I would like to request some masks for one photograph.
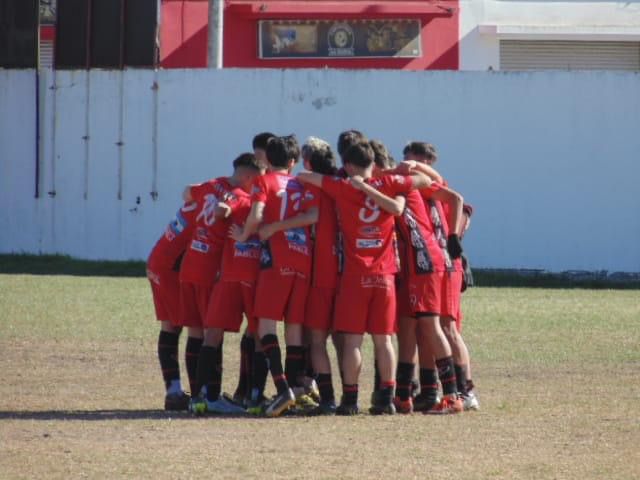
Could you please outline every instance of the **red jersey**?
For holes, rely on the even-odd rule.
[[[257,235],[254,235],[244,242],[237,242],[228,236],[225,240],[222,261],[222,269],[221,280],[225,281],[234,282],[246,281],[247,282],[255,282],[258,276],[260,255],[261,247],[261,243]],[[230,223],[243,226],[248,216],[251,209],[251,204],[250,195],[242,191],[242,195],[238,195],[238,200],[235,205],[231,205],[232,212],[229,218]]]
[[[167,226],[161,238],[157,241],[150,254],[147,263],[150,269],[171,269],[185,250],[193,232],[197,210],[197,205],[194,201],[183,205],[177,212],[175,217]]]
[[[216,219],[214,213],[219,202],[231,203],[236,200],[238,195],[242,190],[238,187],[232,187],[227,178],[221,177],[195,186],[191,187],[191,196],[197,204],[197,214],[195,222],[195,228],[191,240],[184,257],[180,274],[180,281],[208,285],[214,283],[219,267],[220,257],[229,226],[228,219]]]
[[[335,177],[323,177],[322,189],[334,199],[342,231],[344,255],[344,274],[394,274],[398,269],[394,242],[395,234],[393,216],[380,208],[366,194],[352,186],[348,180]],[[412,178],[398,175],[384,175],[386,176],[364,180],[370,185],[386,195],[392,197],[405,194],[412,190]]]
[[[290,218],[309,208],[309,203],[314,201],[313,194],[297,179],[289,174],[277,172],[270,172],[256,179],[252,191],[252,202],[261,202],[265,204],[263,222],[267,224]],[[263,242],[261,256],[261,268],[280,267],[287,267],[304,274],[309,274],[311,263],[311,245],[308,227],[302,227],[276,232],[268,241]]]
[[[311,226],[311,230],[313,241],[312,286],[324,288],[336,288],[338,276],[338,255],[339,251],[338,238],[338,230],[337,217],[333,200],[326,193],[314,186],[310,185],[308,187],[315,197],[315,204],[319,210],[318,222]]]
[[[428,196],[441,187],[437,184],[432,182],[432,186],[423,193],[413,190],[406,195],[406,205],[402,215],[396,219],[404,248],[403,266],[407,269],[406,273],[412,276],[445,271],[445,258],[434,231],[430,216],[427,212],[422,196]]]
[[[428,189],[420,191],[426,207],[431,223],[434,234],[443,256],[445,265],[445,271],[451,271],[458,270],[461,265],[459,259],[454,263],[450,257],[447,248],[448,225],[442,202],[432,199],[433,189]],[[433,183],[432,186],[439,184]]]

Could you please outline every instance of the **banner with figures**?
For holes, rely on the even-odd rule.
[[[365,58],[372,57],[389,58],[393,57],[406,58],[421,57],[421,21],[413,19],[393,19],[391,20],[347,20],[343,21],[319,20],[300,21],[292,20],[263,20],[259,22],[259,53],[261,59],[294,58]]]

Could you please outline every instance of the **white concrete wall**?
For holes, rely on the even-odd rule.
[[[123,72],[46,72],[41,81],[41,198],[34,199],[35,151],[35,72],[0,70],[0,252],[62,253],[89,259],[143,259],[180,203],[183,185],[228,173],[234,156],[251,148],[251,138],[256,132],[296,133],[301,140],[312,133],[334,143],[340,130],[354,127],[384,141],[398,158],[407,140],[420,139],[435,143],[441,152],[440,170],[477,210],[465,246],[476,266],[507,268],[543,268],[556,271],[574,269],[640,272],[640,73],[558,72],[522,73],[299,70],[180,70],[158,71],[131,70]]]
[[[543,30],[553,31],[555,29],[564,33],[555,35],[539,33],[537,37],[525,34],[509,37],[527,39],[602,40],[627,40],[639,41],[640,29],[640,0],[627,1],[539,0],[460,0],[460,70],[485,70],[491,68],[495,70],[499,69],[499,38],[494,35],[487,35],[480,32],[480,25],[539,27]],[[611,36],[618,31],[618,36]]]

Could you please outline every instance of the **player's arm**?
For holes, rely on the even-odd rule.
[[[464,217],[463,210],[464,201],[462,196],[457,192],[447,187],[442,186],[433,193],[432,198],[448,205],[449,207],[449,216],[448,220],[449,228],[449,235],[447,239],[447,249],[453,259],[459,258],[462,253],[462,247],[460,243],[460,238],[463,228],[463,221]]]
[[[351,184],[356,188],[362,191],[382,209],[395,216],[401,215],[404,210],[406,200],[403,196],[399,195],[393,198],[386,195],[368,184],[359,176],[352,176],[350,179]]]
[[[324,175],[313,172],[300,172],[296,177],[301,181],[313,185],[319,188],[322,188],[322,183]]]
[[[251,209],[243,227],[234,224],[230,227],[229,234],[230,237],[237,242],[244,242],[253,234],[257,232],[259,226],[262,222],[264,214],[265,202],[257,201],[252,203]]]
[[[233,210],[232,206],[224,202],[219,202],[215,208],[214,210],[214,214],[216,219],[221,219],[228,218],[231,214]]]
[[[259,229],[259,235],[261,240],[265,240],[269,238],[278,231],[304,227],[316,223],[319,217],[319,211],[318,207],[311,207],[306,211],[284,220],[262,225]]]
[[[444,183],[443,178],[434,168],[426,164],[421,163],[413,160],[409,160],[401,162],[394,170],[394,173],[405,175],[409,175],[413,173],[417,172],[421,173],[425,175],[431,180],[440,183]]]

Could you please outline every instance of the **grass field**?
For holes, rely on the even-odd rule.
[[[163,388],[155,353],[157,334],[148,284],[144,278],[55,275],[0,274],[0,478],[355,478],[504,479],[519,478],[640,479],[640,291],[634,290],[475,288],[464,295],[465,335],[473,354],[475,379],[482,406],[482,411],[438,418],[420,415],[388,417],[248,419],[192,418],[185,414],[165,414],[162,410]],[[225,389],[231,391],[236,380],[238,336],[226,338]],[[361,406],[366,406],[371,386],[371,344],[367,341],[361,391]]]

